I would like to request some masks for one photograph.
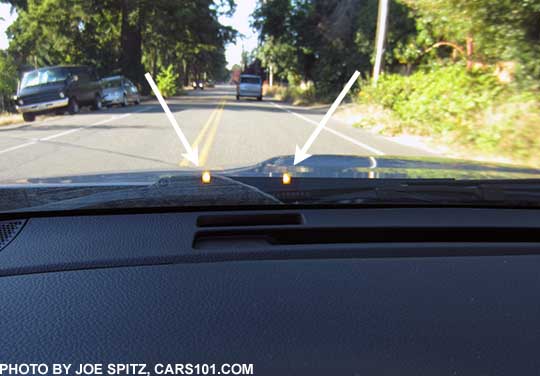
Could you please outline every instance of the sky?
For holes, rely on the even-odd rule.
[[[237,0],[236,13],[231,17],[220,17],[219,21],[223,24],[235,28],[244,37],[238,37],[236,45],[228,45],[226,48],[226,57],[228,64],[228,68],[230,68],[235,64],[239,64],[241,61],[241,55],[243,46],[246,51],[251,51],[257,47],[258,41],[258,34],[252,30],[250,26],[250,17],[256,6],[256,0]]]
[[[2,3],[0,6],[0,18],[3,18],[3,20],[0,19],[0,49],[6,49],[8,46],[8,41],[5,32],[8,26],[15,20],[16,16],[16,12],[10,13],[11,5]]]
[[[232,17],[220,16],[220,22],[225,25],[231,26],[237,30],[241,35],[238,39],[236,44],[231,44],[226,47],[226,56],[228,64],[229,69],[235,64],[241,63],[241,55],[243,47],[246,51],[250,51],[257,47],[258,39],[257,33],[252,30],[250,26],[250,14],[254,11],[256,4],[256,0],[237,0],[237,5],[235,13]],[[10,14],[11,5],[6,4],[0,4],[0,17],[5,20],[0,20],[0,49],[6,49],[8,46],[8,41],[5,32],[7,28],[16,18],[16,13]]]

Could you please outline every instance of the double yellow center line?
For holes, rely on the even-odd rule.
[[[192,144],[192,148],[199,146],[202,142],[202,145],[199,149],[199,164],[202,168],[206,165],[211,148],[213,144],[226,102],[226,99],[222,99],[219,104],[214,110]],[[188,160],[184,159],[178,164],[182,167],[187,167],[190,163]]]

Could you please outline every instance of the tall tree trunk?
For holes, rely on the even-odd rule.
[[[153,77],[156,77],[158,73],[158,47],[156,46],[153,51],[153,56],[152,69],[152,73]]]
[[[474,45],[474,40],[473,38],[470,34],[466,39],[466,48],[467,64],[467,68],[468,70],[472,69],[473,65]]]
[[[185,76],[184,81],[186,86],[189,86],[190,84],[190,64],[187,60],[185,66]]]
[[[189,86],[189,80],[187,68],[187,62],[185,58],[182,58],[182,73],[183,85],[185,86]]]
[[[142,49],[141,14],[142,10],[140,6],[141,0],[121,0],[122,13],[121,34],[121,53],[120,64],[122,73],[129,78],[141,85],[143,94],[149,93],[149,89],[144,76],[144,68],[142,64]]]

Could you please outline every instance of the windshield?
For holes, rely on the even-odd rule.
[[[64,205],[87,205],[80,195],[91,192],[91,205],[144,206],[151,196],[152,206],[177,205],[221,206],[226,203],[253,204],[251,200],[235,201],[247,187],[266,203],[356,205],[374,201],[381,203],[408,201],[444,204],[450,202],[529,206],[540,202],[534,194],[540,187],[540,0],[491,1],[487,0],[263,0],[80,1],[68,12],[62,0],[1,2],[0,47],[0,210],[12,210],[15,200],[4,189],[23,190],[15,197],[47,197]],[[66,81],[70,67],[84,67],[61,92],[44,84]],[[418,192],[413,192],[411,182],[425,184]],[[520,186],[488,186],[504,182]],[[58,186],[80,188],[57,191]],[[28,91],[17,89],[45,85]]]
[[[103,80],[102,82],[102,86],[104,89],[111,88],[118,88],[122,86],[122,81],[119,79],[110,79],[106,80]]]
[[[68,71],[64,69],[60,68],[54,68],[50,69],[43,69],[31,71],[24,74],[21,81],[21,88],[46,84],[65,81],[68,77]]]
[[[260,84],[260,79],[256,77],[241,77],[241,83],[259,84]]]

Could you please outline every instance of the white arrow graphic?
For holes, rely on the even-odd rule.
[[[296,145],[295,155],[294,160],[294,165],[295,165],[312,156],[306,153],[309,149],[322,130],[323,130],[327,123],[343,100],[351,88],[357,80],[360,74],[357,70],[353,75],[347,83],[328,111],[318,125],[307,141],[301,149]]]
[[[197,147],[192,148],[190,144],[185,136],[182,131],[164,99],[159,90],[152,77],[150,73],[146,73],[145,76],[159,102],[167,116],[167,117],[179,138],[185,149],[187,152],[182,154],[185,158],[192,162],[195,166],[199,166],[198,149]]]

